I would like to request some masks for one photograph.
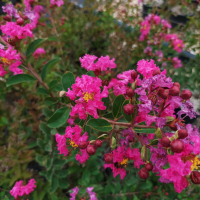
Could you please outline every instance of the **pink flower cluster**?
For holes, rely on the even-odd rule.
[[[89,195],[89,200],[98,200],[96,197],[96,193],[91,190],[95,189],[92,187],[87,187],[87,192]],[[76,187],[72,189],[73,193],[70,194],[71,196],[70,200],[75,200],[76,199],[76,195],[78,194],[79,189],[80,188]]]
[[[95,56],[94,55],[90,55],[86,54],[83,58],[79,58],[79,59],[81,63],[81,67],[85,68],[88,71],[92,70],[94,71],[99,69],[101,71],[106,71],[109,67],[109,70],[116,68],[116,64],[114,63],[115,59],[110,60],[110,57],[108,55],[104,57],[102,56],[99,58]],[[96,61],[97,60],[96,64],[94,61]],[[98,58],[98,60],[96,59]]]
[[[21,63],[20,58],[21,60],[20,55],[20,54],[16,52],[18,51],[12,49],[12,47],[10,47],[6,50],[2,49],[0,49],[0,57],[1,61],[0,68],[0,76],[2,76],[2,77],[9,72],[6,71],[7,66],[9,70],[9,71],[13,72],[14,75],[23,73],[23,70],[19,69],[18,67],[19,67]]]
[[[82,136],[81,133],[82,129],[77,125],[75,125],[75,127],[68,126],[65,131],[65,135],[61,135],[57,133],[56,136],[57,148],[60,153],[58,154],[64,154],[64,156],[67,156],[69,152],[68,147],[77,148],[80,142],[85,141],[83,142],[87,142],[88,138],[89,138],[87,132],[85,132]],[[76,156],[76,160],[80,162],[78,163],[82,163],[87,162],[85,161],[89,159],[89,156],[86,150],[87,149],[80,149],[80,154],[79,152]]]
[[[62,0],[50,0],[51,5],[55,6],[55,5],[59,7],[62,7],[60,6],[64,5],[64,1]]]
[[[134,162],[134,166],[138,168],[139,169],[141,164],[142,166],[144,163],[141,158],[141,153],[140,155],[139,149],[136,148],[132,149],[130,147],[126,149],[127,148],[123,146],[119,146],[117,149],[113,150],[112,155],[113,153],[113,163],[109,164],[104,164],[104,168],[110,168],[112,169],[114,178],[119,174],[122,180],[126,175],[126,171],[125,167],[128,165],[128,161],[132,161]]]
[[[87,75],[83,75],[81,78],[79,77],[76,78],[75,84],[72,85],[72,90],[68,88],[68,92],[66,92],[66,94],[71,100],[75,100],[76,105],[72,107],[72,112],[71,110],[70,116],[74,117],[77,113],[78,114],[80,119],[86,119],[86,118],[88,114],[93,116],[93,117],[97,119],[98,117],[97,109],[101,110],[105,110],[106,108],[104,104],[104,102],[102,102],[102,98],[107,98],[108,94],[107,86],[103,86],[103,90],[101,93],[102,80],[96,77],[92,77]]]
[[[29,180],[28,184],[24,186],[23,183],[23,181],[22,180],[18,182],[16,182],[14,187],[13,187],[11,191],[10,189],[10,194],[16,198],[19,196],[28,195],[34,190],[35,187],[36,189],[36,184],[35,186],[36,181],[34,179],[30,179],[32,180]]]

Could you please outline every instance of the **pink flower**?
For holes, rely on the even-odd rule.
[[[96,197],[96,193],[92,191],[94,188],[95,187],[87,187],[87,189],[86,189],[90,197],[90,199],[88,200],[98,200]],[[74,187],[76,188],[72,189],[73,193],[70,193],[71,197],[70,200],[75,200],[76,198],[77,193],[78,195],[79,188],[78,187]]]
[[[12,49],[12,47],[10,47],[6,50],[0,49],[0,53],[1,61],[3,64],[1,64],[0,71],[0,76],[4,76],[7,73],[5,69],[8,67],[9,67],[9,70],[14,73],[14,75],[23,73],[23,70],[22,70],[18,68],[21,63],[20,61],[21,57],[20,59],[20,54],[18,53],[17,55],[17,51]]]
[[[144,51],[145,54],[151,55],[152,49],[152,48],[148,46],[148,47],[145,48]]]
[[[50,0],[51,5],[55,5],[59,7],[63,5],[64,5],[64,1],[62,0]]]
[[[79,58],[79,59],[81,63],[81,67],[85,68],[86,70],[87,68],[87,71],[99,69],[102,71],[106,71],[107,69],[108,67],[109,69],[110,70],[116,68],[116,64],[114,63],[115,59],[110,60],[110,57],[108,55],[104,57],[102,56],[99,58],[95,56],[94,55],[90,55],[86,54],[83,58]],[[94,61],[98,58],[98,60],[95,64]]]
[[[97,119],[98,118],[97,109],[104,110],[106,109],[103,102],[102,103],[102,98],[106,98],[108,95],[108,91],[106,86],[103,87],[103,91],[101,92],[101,88],[102,83],[101,79],[100,79],[96,77],[92,77],[87,75],[83,75],[82,78],[78,77],[76,79],[75,84],[72,85],[72,90],[68,88],[68,92],[66,92],[66,94],[71,100],[75,100],[76,104],[72,109],[70,116],[74,117],[76,113],[79,114],[79,118],[82,119],[86,119],[87,115],[89,114],[93,116],[93,117]]]
[[[34,20],[35,16],[34,12],[26,8],[25,7],[25,12],[22,13],[26,16],[32,21]]]
[[[150,25],[148,21],[144,21],[141,23],[141,27],[140,30],[141,34],[146,36],[147,35],[149,34],[150,29]]]
[[[46,52],[43,48],[39,48],[37,49],[36,50],[33,54],[33,55],[35,58],[36,59],[37,59],[39,55],[47,53]]]
[[[114,78],[113,77],[109,83],[108,88],[109,89],[111,89],[117,84],[118,80],[119,79]]]
[[[24,0],[24,4],[27,9],[31,10],[31,7],[30,2],[33,0]]]
[[[148,134],[147,138],[151,140],[154,138],[155,134]]]
[[[33,34],[31,30],[30,29],[30,24],[27,24],[23,27],[18,25],[14,22],[7,22],[6,25],[1,25],[1,29],[3,33],[9,36],[20,39],[23,39],[29,36],[30,37],[32,38],[33,36]]]
[[[29,195],[34,189],[35,187],[36,189],[36,184],[35,186],[36,181],[33,179],[31,179],[26,186],[23,185],[23,181],[22,180],[18,182],[16,182],[14,187],[13,187],[11,191],[10,189],[10,194],[16,198],[17,198],[17,196]]]
[[[185,176],[190,174],[191,172],[191,167],[192,163],[189,161],[188,161],[184,163],[180,157],[176,155],[168,155],[167,157],[170,164],[170,168],[164,170],[160,170],[160,175],[164,178],[168,180],[173,182],[174,184],[175,191],[179,193],[188,186],[189,183],[185,177]]]
[[[145,78],[152,77],[153,72],[155,69],[159,69],[154,62],[155,61],[151,59],[149,62],[147,59],[147,61],[143,59],[144,60],[140,60],[137,64],[137,71],[142,74]]]
[[[173,41],[179,38],[178,37],[176,34],[169,34],[165,36],[165,40],[166,42],[169,41]]]
[[[178,68],[182,67],[182,63],[180,59],[178,57],[174,57],[173,59],[172,57],[172,62],[173,66],[175,69]]]
[[[83,141],[87,141],[89,137],[88,136],[86,131],[82,136],[81,133],[82,129],[77,125],[75,125],[75,127],[68,126],[65,131],[65,135],[61,135],[57,133],[56,135],[57,149],[60,153],[58,154],[64,154],[64,156],[67,156],[69,152],[68,147],[77,148],[80,142]],[[76,160],[80,162],[81,164],[85,162],[89,159],[89,156],[85,149],[81,149],[81,154],[77,154],[76,156]]]
[[[174,41],[173,39],[172,45],[174,46],[174,50],[180,53],[181,53],[182,49],[183,49],[184,45],[183,41],[180,39],[175,39]]]
[[[163,24],[163,29],[167,28],[166,29],[168,28],[171,29],[172,27],[170,23],[167,22],[169,21],[162,19],[161,22],[162,26]]]
[[[6,6],[2,6],[2,8],[3,12],[7,13],[8,16],[14,16],[15,18],[19,18],[19,15],[16,13],[18,12],[15,8],[13,4],[6,4]]]
[[[126,91],[128,87],[128,83],[133,83],[134,81],[131,77],[131,72],[134,70],[128,70],[130,71],[126,71],[121,74],[118,74],[117,77],[119,79],[113,88],[114,90],[114,94],[117,96],[121,94],[125,95],[126,93]]]

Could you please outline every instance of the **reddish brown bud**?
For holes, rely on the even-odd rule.
[[[176,86],[173,86],[173,87],[169,89],[169,95],[174,96],[178,96],[180,92],[180,88]]]
[[[155,95],[149,94],[148,97],[148,99],[152,101],[153,105],[155,105],[157,101],[157,99]]]
[[[200,172],[196,171],[192,171],[190,176],[191,180],[194,184],[200,184]]]
[[[181,153],[183,151],[184,147],[184,143],[182,141],[178,140],[173,140],[175,141],[172,141],[170,145],[171,147],[171,151],[175,153]]]
[[[96,148],[97,147],[101,147],[103,143],[101,140],[96,140],[95,143]]]
[[[89,143],[85,141],[81,141],[78,146],[79,146],[80,149],[86,149],[88,144]]]
[[[154,70],[152,75],[154,76],[160,74],[161,74],[160,69],[156,69]]]
[[[158,186],[153,187],[156,189],[158,189]]]
[[[171,142],[168,137],[163,137],[160,142],[161,142],[161,144],[162,146],[168,148],[166,147],[170,147],[170,144]]]
[[[104,159],[105,163],[106,163],[108,164],[113,163],[113,154],[112,153],[108,153],[104,155]]]
[[[131,77],[134,81],[136,79],[138,75],[136,71],[133,70],[131,73]]]
[[[150,163],[148,163],[145,165],[145,169],[149,170],[147,171],[152,171],[153,167],[154,166]]]
[[[132,98],[134,95],[135,94],[133,89],[132,88],[128,88],[126,91],[126,95],[130,98]]]
[[[5,25],[6,23],[6,21],[1,21],[1,25]]]
[[[169,128],[170,128],[174,131],[177,131],[177,128],[175,124],[176,121],[175,120],[173,121],[168,124]]]
[[[149,176],[149,171],[147,169],[143,168],[141,169],[140,169],[139,173],[139,177],[142,179],[147,179]]]
[[[181,93],[180,97],[185,100],[187,100],[191,98],[192,94],[190,90],[183,90]]]
[[[124,113],[128,115],[130,115],[134,113],[134,106],[132,104],[129,104],[125,105],[123,109],[124,109]]]
[[[96,151],[96,147],[93,145],[88,145],[86,149],[87,153],[90,155],[95,155]]]
[[[95,69],[94,72],[95,76],[99,76],[101,73],[101,69],[99,68],[100,69]]]
[[[160,88],[158,92],[158,94],[163,100],[164,98],[164,100],[168,98],[168,93],[164,88]]]
[[[185,129],[181,129],[179,130],[178,131],[178,137],[179,139],[183,139],[187,137],[188,135],[188,131]]]
[[[180,88],[180,84],[178,82],[174,82],[173,86],[176,86]]]
[[[22,25],[24,24],[24,20],[22,18],[18,18],[16,21],[16,24],[21,26]]]
[[[168,196],[168,193],[166,191],[165,195]]]
[[[27,16],[22,16],[22,17],[25,21],[29,19],[28,18]]]
[[[12,17],[7,15],[8,16],[4,16],[3,19],[8,22],[11,22],[12,21]]]
[[[15,46],[16,44],[16,40],[13,38],[8,38],[7,41],[11,46]]]
[[[109,81],[106,79],[102,81],[102,86],[108,86],[109,85]]]

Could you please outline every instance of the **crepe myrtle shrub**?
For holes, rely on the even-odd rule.
[[[146,60],[142,59],[137,63],[136,70],[123,71],[111,80],[104,79],[103,73],[115,71],[117,67],[114,59],[107,55],[98,57],[94,55],[86,54],[79,59],[80,65],[87,72],[77,77],[69,71],[63,74],[55,92],[52,88],[54,83],[46,84],[46,77],[48,73],[61,59],[55,58],[46,62],[41,71],[37,72],[33,67],[30,61],[33,57],[37,60],[41,56],[47,52],[39,46],[45,43],[45,39],[36,39],[27,47],[25,55],[21,48],[22,42],[29,37],[34,38],[33,30],[37,27],[40,14],[43,10],[42,6],[33,4],[36,1],[25,1],[26,9],[19,12],[11,3],[2,8],[7,15],[0,27],[4,37],[0,37],[1,44],[0,49],[0,75],[5,78],[7,87],[24,82],[36,83],[41,85],[37,92],[45,95],[45,104],[51,108],[45,111],[49,118],[47,122],[40,122],[40,128],[45,134],[44,138],[37,137],[35,142],[42,151],[48,152],[47,161],[37,155],[37,161],[45,166],[49,171],[44,175],[51,185],[50,193],[54,193],[58,186],[65,187],[50,172],[58,169],[52,163],[55,155],[60,157],[62,161],[67,161],[67,156],[73,154],[77,163],[84,165],[96,154],[103,153],[104,169],[111,168],[114,178],[118,175],[122,180],[127,176],[135,176],[128,172],[128,165],[137,169],[138,176],[142,179],[148,179],[150,173],[156,173],[161,183],[173,183],[175,191],[179,193],[192,183],[199,184],[199,176],[198,167],[200,163],[199,157],[200,149],[200,134],[197,128],[189,124],[185,125],[183,115],[194,119],[198,113],[194,111],[193,105],[190,100],[191,94],[189,90],[180,91],[180,85],[165,74],[168,73],[155,64],[154,60]],[[29,196],[37,187],[37,180],[31,178],[27,184],[21,180],[16,182],[10,193],[17,200],[23,196],[27,200]],[[150,23],[160,23],[159,18],[153,15],[142,24],[140,40],[145,39],[148,34]],[[176,51],[180,51],[183,43],[178,38],[167,35],[165,39],[170,40]],[[98,199],[92,187],[87,187],[86,196],[79,196],[83,199]],[[50,0],[50,7],[55,9],[65,3],[61,0]],[[79,189],[77,185],[70,193],[72,200],[78,195]],[[179,107],[181,108],[176,117],[174,110]],[[172,130],[166,133],[163,127],[168,127]],[[109,146],[110,151],[105,153],[105,146]],[[151,153],[148,158],[147,152]]]

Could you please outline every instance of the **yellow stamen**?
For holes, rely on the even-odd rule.
[[[125,165],[126,167],[128,160],[128,158],[125,159],[124,158],[122,162],[120,162],[120,165]]]
[[[11,61],[6,58],[1,58],[1,61],[5,64],[11,64],[13,62]]]
[[[94,100],[94,94],[92,94],[87,92],[82,94],[84,94],[84,95],[83,99],[87,102],[90,100],[88,99]]]
[[[194,169],[198,169],[199,164],[200,166],[200,161],[197,156],[194,158],[195,159],[190,161],[193,163],[191,167],[192,172]]]
[[[71,140],[70,143],[71,146],[74,147],[78,147],[78,146],[75,142]]]

